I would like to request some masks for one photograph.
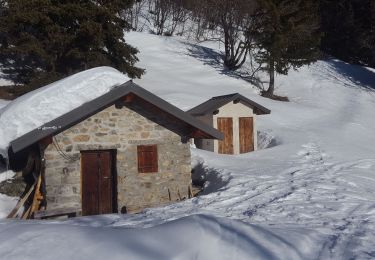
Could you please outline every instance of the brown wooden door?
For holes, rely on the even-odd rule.
[[[239,129],[240,149],[240,153],[245,153],[250,152],[254,150],[253,126],[253,118],[251,117],[242,117],[240,118],[239,119]]]
[[[111,151],[88,151],[81,153],[82,188],[82,215],[95,215],[100,214],[113,213],[113,188],[112,159]]]
[[[232,154],[234,153],[233,144],[233,119],[231,118],[218,118],[217,120],[218,130],[222,132],[224,135],[224,139],[221,141],[219,141],[219,145],[218,152],[221,154]]]

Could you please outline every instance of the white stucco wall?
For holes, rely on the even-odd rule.
[[[240,154],[239,131],[239,117],[253,117],[253,130],[254,150],[258,149],[257,148],[257,141],[256,116],[253,112],[253,109],[241,103],[235,103],[231,102],[219,108],[219,113],[213,116],[213,127],[217,129],[217,118],[222,117],[233,117],[233,142],[234,154]],[[214,151],[218,153],[218,140],[214,140]]]
[[[253,112],[253,109],[241,103],[235,103],[231,102],[219,108],[219,113],[215,115],[208,115],[202,116],[197,118],[209,125],[217,129],[217,118],[222,117],[229,117],[233,118],[233,142],[234,154],[240,154],[239,131],[239,117],[253,117],[253,130],[254,150],[258,149],[257,148],[257,137],[256,116]],[[201,140],[195,140],[196,147],[202,149],[218,153],[218,140],[213,140],[203,139]]]

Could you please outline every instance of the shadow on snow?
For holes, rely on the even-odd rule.
[[[221,74],[234,78],[243,80],[252,84],[258,88],[262,90],[263,88],[262,82],[258,78],[253,76],[248,73],[239,70],[233,71],[228,69],[223,63],[223,54],[220,52],[207,47],[197,45],[189,43],[181,42],[189,48],[187,48],[188,52],[187,55],[195,58],[200,61],[205,65],[211,66]]]
[[[362,66],[349,64],[339,60],[328,60],[327,63],[331,65],[334,70],[341,75],[348,81],[353,84],[361,86],[369,90],[375,90],[375,72],[367,68]]]
[[[192,173],[192,181],[193,185],[198,186],[203,188],[199,195],[206,195],[217,191],[224,187],[228,184],[231,179],[230,177],[224,179],[222,176],[220,172],[213,168],[210,168],[206,166],[202,163],[200,162],[193,168]]]

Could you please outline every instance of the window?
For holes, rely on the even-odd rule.
[[[141,146],[137,146],[138,162],[138,172],[141,173],[154,173],[158,172],[158,162],[157,145],[139,145]]]

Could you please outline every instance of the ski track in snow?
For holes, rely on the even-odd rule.
[[[220,216],[232,218],[261,225],[282,226],[297,226],[318,230],[327,236],[326,241],[320,246],[319,259],[367,259],[375,257],[375,250],[373,246],[375,225],[375,201],[373,197],[375,190],[375,178],[367,173],[375,171],[375,158],[365,158],[358,156],[346,156],[345,160],[324,150],[326,146],[319,130],[314,129],[308,130],[303,126],[295,125],[296,130],[305,131],[305,141],[296,147],[295,154],[284,155],[285,158],[277,158],[283,152],[277,151],[258,151],[263,155],[255,155],[259,152],[248,155],[231,157],[215,155],[197,150],[192,152],[205,164],[206,172],[216,174],[219,182],[225,183],[215,192],[170,206],[148,210],[139,216],[131,217],[124,221],[115,221],[114,225],[143,224],[146,218],[159,218],[161,222],[196,213],[207,212]],[[363,88],[342,77],[328,63],[320,62],[312,66],[311,74],[319,79],[318,83],[314,83],[312,91],[319,90],[322,82],[331,82],[348,88],[348,92],[341,93],[343,101],[337,103],[333,100],[329,111],[314,120],[320,124],[333,125],[341,130],[356,126],[361,126],[362,122],[357,123],[359,114],[367,109],[357,99],[367,97],[370,102],[374,103],[374,92]],[[296,96],[296,100],[304,101]],[[308,103],[315,101],[303,100]],[[342,147],[348,149],[348,145]],[[261,158],[265,155],[266,159]]]
[[[193,214],[206,213],[236,219],[255,224],[289,228],[301,227],[319,231],[326,237],[317,256],[321,259],[367,259],[375,257],[374,241],[375,237],[375,201],[373,197],[375,190],[375,177],[370,174],[375,172],[375,157],[368,157],[371,153],[361,152],[369,140],[354,136],[366,129],[365,137],[371,135],[371,126],[365,120],[373,115],[369,109],[370,104],[375,105],[375,92],[358,84],[350,78],[343,77],[330,62],[319,61],[309,67],[305,67],[299,72],[291,72],[289,76],[279,76],[277,81],[283,91],[293,100],[289,103],[278,103],[265,99],[259,101],[272,109],[272,114],[266,118],[259,117],[260,130],[272,130],[273,134],[281,137],[281,143],[275,147],[240,156],[216,155],[208,152],[192,149],[193,157],[202,163],[210,184],[205,188],[211,192],[189,200],[163,207],[148,209],[141,214],[100,219],[97,225],[143,227],[152,226]],[[237,86],[233,79],[227,80],[231,90],[224,88],[226,84],[213,81],[214,88],[210,94],[206,85],[214,78],[216,67],[202,66],[195,60],[189,60],[174,41],[153,37],[154,44],[159,41],[167,47],[155,54],[153,50],[155,46],[150,46],[145,42],[139,45],[140,51],[140,60],[147,60],[146,66],[149,72],[139,83],[154,90],[161,96],[183,107],[189,107],[184,97],[193,100],[202,89],[203,96],[239,91],[255,98],[253,89],[247,89],[240,82]],[[168,56],[173,51],[173,58],[167,62],[173,65],[173,69],[179,72],[173,86],[168,91],[162,81],[164,68],[159,66],[161,57]],[[139,34],[133,33],[129,39],[139,44]],[[204,69],[208,72],[200,77],[190,77],[200,73]],[[86,223],[84,218],[72,223],[77,224]],[[303,87],[295,87],[301,83]],[[186,86],[186,81],[192,84]],[[191,87],[197,85],[197,90]],[[346,149],[353,151],[340,151]]]
[[[243,163],[244,158],[235,156],[228,167],[211,168],[207,165],[217,164],[216,158],[211,154],[199,151],[192,151],[196,156],[205,157],[207,171],[216,172],[221,180],[229,183],[215,192],[175,204],[160,208],[149,209],[138,215],[114,219],[107,223],[108,226],[134,226],[145,227],[155,225],[155,218],[161,223],[192,214],[207,213],[241,220],[245,222],[262,225],[266,223],[271,226],[282,227],[298,226],[314,230],[318,230],[327,236],[325,243],[321,245],[321,250],[319,258],[326,259],[367,259],[375,256],[375,250],[371,250],[375,226],[375,204],[373,200],[361,198],[362,191],[355,187],[351,188],[351,182],[345,179],[346,173],[352,170],[375,168],[375,159],[364,159],[347,162],[332,163],[325,160],[327,156],[316,143],[311,142],[302,146],[295,156],[288,169],[283,169],[279,172],[275,172],[275,165],[270,165],[261,169],[255,166],[248,169],[246,173],[235,170],[236,166]]]
[[[264,176],[264,172],[273,171],[274,166],[257,173],[257,169],[249,170],[248,180],[230,187],[227,194],[223,192],[215,196],[215,200],[210,201],[202,208],[214,210],[225,208],[223,215],[229,217],[243,216],[241,220],[252,223],[276,225],[295,224],[314,229],[328,230],[329,238],[322,250],[322,257],[328,257],[332,259],[345,259],[374,257],[374,251],[368,251],[374,236],[373,231],[375,227],[375,201],[361,198],[362,190],[357,190],[357,186],[350,190],[351,184],[345,178],[346,171],[374,167],[375,159],[364,159],[341,163],[329,163],[325,161],[325,155],[315,143],[307,143],[297,154],[297,160],[293,162],[293,166],[268,178]],[[244,193],[243,185],[248,188]],[[233,180],[238,179],[233,175]]]
[[[71,219],[64,222],[56,220],[48,223],[115,228],[127,227],[136,228],[147,228],[195,214],[206,214],[239,220],[264,227],[285,228],[286,237],[293,230],[311,229],[320,233],[324,240],[321,244],[310,246],[320,248],[316,256],[320,259],[375,259],[375,183],[374,128],[375,91],[353,79],[339,73],[333,62],[321,61],[301,68],[300,72],[292,72],[287,76],[277,76],[278,94],[290,96],[291,102],[277,102],[259,97],[256,90],[243,81],[228,76],[218,70],[221,66],[210,66],[210,57],[193,57],[200,55],[186,49],[190,45],[173,37],[168,38],[131,32],[127,40],[140,50],[141,67],[147,68],[148,73],[137,83],[183,109],[187,109],[215,95],[239,92],[272,109],[272,114],[257,119],[259,130],[265,132],[270,131],[277,139],[277,146],[247,154],[236,156],[218,155],[208,152],[192,149],[194,165],[200,163],[207,177],[207,187],[201,196],[162,207],[146,209],[142,213],[133,215],[106,215]]]

